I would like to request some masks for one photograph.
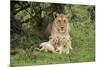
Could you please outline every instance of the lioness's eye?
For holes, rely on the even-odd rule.
[[[63,21],[66,23],[66,20]]]
[[[60,22],[60,20],[57,21]]]

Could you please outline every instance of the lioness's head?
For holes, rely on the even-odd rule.
[[[61,14],[56,13],[55,16],[54,23],[58,32],[62,33],[66,32],[66,28],[68,27],[66,27],[69,22],[69,14],[67,13],[68,14],[60,13]]]

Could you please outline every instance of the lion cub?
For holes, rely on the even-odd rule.
[[[69,54],[69,51],[73,49],[71,46],[71,37],[69,35],[66,37],[61,37],[63,38],[59,37],[62,39],[59,39],[60,43],[60,45],[58,45],[56,50],[59,54],[66,53],[64,54]]]
[[[42,51],[49,52],[56,53],[54,46],[51,44],[50,44],[49,40],[48,42],[44,42],[40,44],[41,49],[37,48],[36,49],[40,50],[38,51]]]

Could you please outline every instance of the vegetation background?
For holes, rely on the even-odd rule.
[[[71,63],[86,62],[95,61],[95,6],[91,5],[85,5],[67,4],[49,3],[32,2],[20,1],[11,1],[11,66],[28,65],[46,64],[54,64]],[[37,47],[38,47],[41,42],[48,41],[48,35],[47,35],[44,33],[46,28],[48,24],[48,23],[52,22],[54,18],[53,17],[53,12],[59,12],[57,13],[64,12],[68,12],[72,14],[72,16],[70,20],[70,25],[71,29],[70,34],[72,38],[72,44],[73,50],[68,55],[62,54],[63,55],[48,53],[44,52],[40,52],[33,49]]]

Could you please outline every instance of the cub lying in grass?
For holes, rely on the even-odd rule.
[[[41,49],[37,48],[36,49],[40,51],[50,52],[55,53],[56,53],[55,49],[52,44],[49,43],[51,42],[44,42],[40,44]]]

